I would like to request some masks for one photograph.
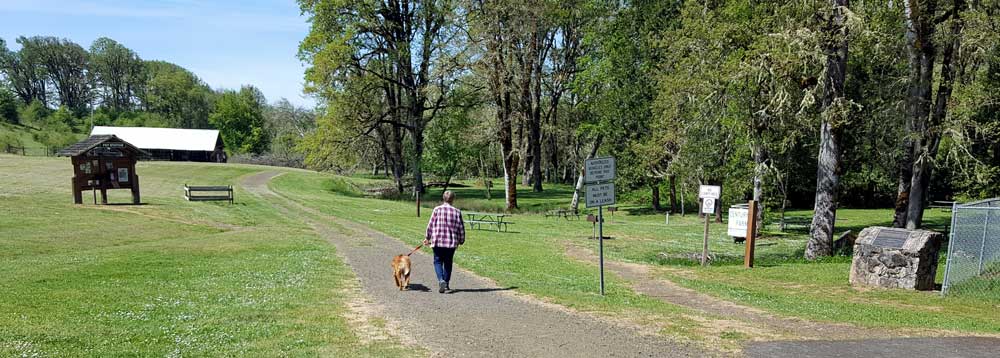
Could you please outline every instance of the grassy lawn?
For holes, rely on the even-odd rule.
[[[701,252],[703,221],[694,216],[672,216],[668,225],[661,214],[649,214],[647,210],[625,207],[613,219],[606,214],[605,235],[615,238],[605,243],[605,253],[610,259],[654,265],[661,275],[684,286],[732,301],[787,315],[823,321],[852,323],[872,327],[912,329],[935,329],[1000,334],[1000,300],[993,296],[981,297],[957,295],[942,298],[938,293],[853,288],[847,283],[851,257],[841,256],[813,262],[801,259],[807,231],[804,227],[790,228],[783,233],[768,231],[758,243],[756,269],[742,269],[743,245],[734,243],[726,234],[725,224],[712,223],[710,227],[710,251],[716,259],[709,268],[698,267],[688,255]],[[666,317],[684,313],[677,308],[658,304],[628,291],[618,279],[611,277],[609,295],[602,299],[597,293],[596,267],[565,258],[565,245],[580,245],[596,250],[596,242],[586,239],[593,233],[589,222],[548,218],[535,214],[520,214],[513,216],[512,234],[476,231],[456,259],[460,264],[499,282],[577,309],[615,314],[654,311]],[[427,217],[416,219],[412,202],[365,199],[358,195],[357,186],[372,186],[370,178],[355,187],[349,179],[300,174],[278,177],[273,185],[276,190],[304,203],[335,215],[363,222],[415,245],[422,236]],[[567,206],[573,188],[552,185],[542,194],[531,193],[528,187],[519,192],[519,202],[528,212]],[[888,225],[891,218],[890,210],[843,209],[838,212],[838,233],[848,230],[856,232],[870,225]],[[503,204],[502,193],[494,192],[494,199],[487,201],[481,188],[454,188],[458,196],[457,206],[466,209],[499,211]],[[943,230],[949,222],[950,214],[939,210],[929,210],[924,217],[931,228]],[[426,207],[434,206],[441,189],[432,189],[423,200]],[[811,217],[810,211],[790,211],[788,216]],[[940,283],[944,270],[943,259],[937,276]],[[677,327],[692,327],[690,322]]]
[[[337,256],[332,246],[299,223],[281,216],[270,206],[238,190],[236,205],[217,203],[188,203],[181,198],[182,183],[229,184],[261,168],[246,166],[179,163],[140,163],[138,170],[144,202],[143,206],[73,206],[69,189],[71,169],[67,158],[31,158],[0,155],[0,273],[0,356],[397,356],[420,355],[392,340],[367,341],[355,334],[345,318],[353,276]],[[112,201],[125,202],[128,195],[113,192]]]
[[[329,245],[302,224],[238,188],[236,204],[186,202],[181,195],[182,184],[236,184],[241,177],[264,170],[287,171],[271,182],[272,189],[298,202],[330,214],[364,223],[415,246],[421,240],[429,212],[441,190],[431,190],[424,199],[424,217],[416,218],[412,202],[365,198],[360,188],[386,184],[382,179],[348,178],[302,171],[239,165],[143,162],[138,166],[144,206],[72,206],[69,188],[71,169],[66,158],[32,158],[0,154],[0,293],[0,356],[45,355],[86,356],[156,355],[247,356],[306,355],[363,356],[424,356],[392,338],[372,340],[359,336],[345,317],[354,277]],[[709,268],[698,267],[685,255],[700,252],[703,223],[694,216],[672,216],[666,225],[662,215],[626,206],[606,223],[606,253],[610,259],[651,265],[661,275],[680,284],[728,300],[791,316],[885,328],[932,329],[997,334],[1000,330],[1000,303],[993,293],[941,297],[935,293],[851,288],[847,283],[848,256],[807,263],[800,258],[805,238],[804,228],[792,228],[785,233],[767,232],[759,245],[757,267],[751,271],[741,268],[743,246],[731,243],[722,224],[711,224],[710,249],[716,259]],[[540,195],[522,187],[520,199],[524,212],[512,216],[511,233],[474,231],[456,259],[461,266],[541,299],[579,310],[638,323],[665,334],[734,349],[749,336],[738,330],[717,329],[712,322],[726,317],[699,318],[694,311],[634,293],[624,281],[609,274],[606,297],[599,296],[596,265],[567,257],[565,248],[572,245],[595,249],[590,222],[550,218],[528,213],[566,206],[573,189],[567,186],[550,186]],[[841,210],[838,232],[886,223],[888,210]],[[480,188],[457,188],[460,209],[497,212],[504,203],[500,192],[494,190],[494,199],[486,201]],[[934,227],[947,225],[948,213],[929,211],[926,217]],[[112,191],[111,202],[127,202],[128,193]],[[791,216],[808,216],[809,212],[791,212]]]

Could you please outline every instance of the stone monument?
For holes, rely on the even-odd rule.
[[[871,286],[887,288],[899,288],[921,290],[933,290],[935,286],[934,281],[938,264],[938,254],[942,243],[943,235],[937,232],[921,230],[910,230],[882,227],[869,227],[860,232],[854,246],[854,253],[849,280],[852,285]]]

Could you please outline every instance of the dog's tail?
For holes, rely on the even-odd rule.
[[[406,256],[410,256],[415,252],[419,250],[423,245],[424,244],[421,244],[417,246],[417,247],[407,254],[406,255]]]

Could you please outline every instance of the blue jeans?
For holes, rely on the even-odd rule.
[[[434,267],[439,282],[450,282],[452,270],[453,258],[456,248],[433,247],[434,259]]]

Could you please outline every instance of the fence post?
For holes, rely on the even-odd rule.
[[[948,289],[950,284],[950,275],[952,255],[955,242],[955,238],[956,232],[955,232],[959,206],[958,206],[957,202],[952,202],[952,213],[951,224],[949,230],[949,236],[948,251],[946,257],[946,266],[942,285],[941,294],[942,296],[946,295]]]
[[[983,267],[985,251],[985,245],[990,223],[990,217],[992,213],[992,210],[988,209],[986,211],[986,216],[982,238],[981,247],[979,258],[978,269],[978,274],[976,275],[981,275],[983,271]],[[987,206],[987,208],[992,208],[992,201]]]

